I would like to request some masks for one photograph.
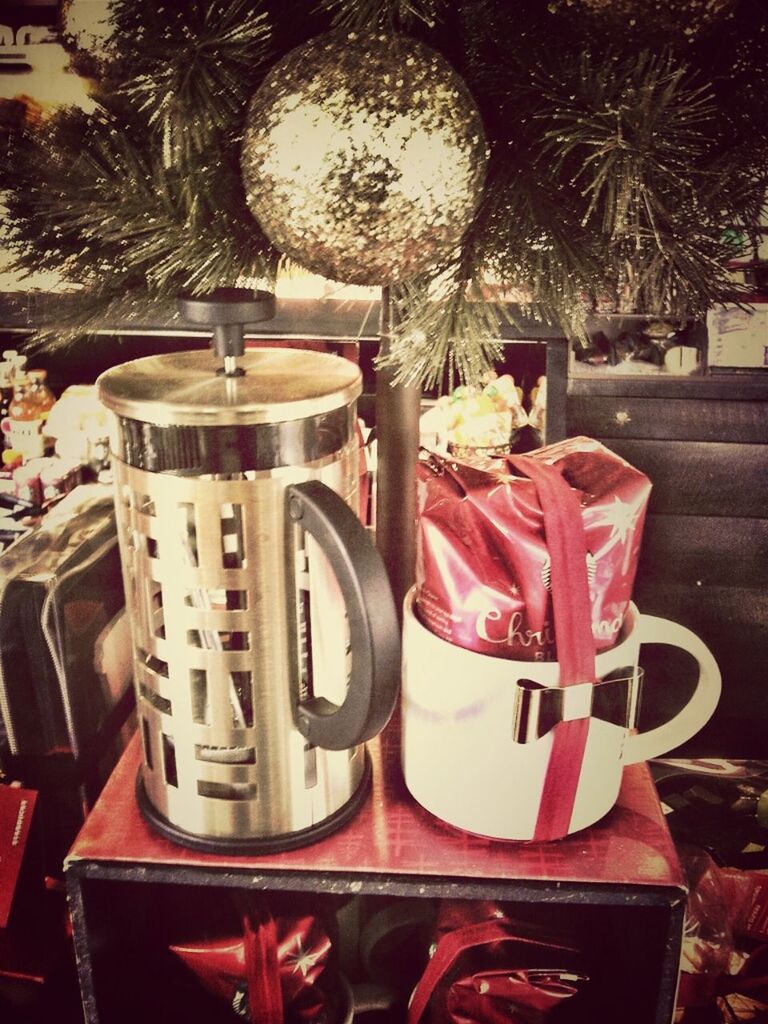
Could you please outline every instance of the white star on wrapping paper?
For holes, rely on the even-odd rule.
[[[637,509],[626,503],[622,502],[618,496],[614,496],[613,503],[605,512],[605,520],[611,527],[611,533],[608,540],[609,544],[618,542],[625,543],[637,517]]]
[[[594,555],[597,560],[602,557],[617,544],[625,545],[637,519],[639,509],[621,500],[618,496],[614,496],[612,505],[608,506],[603,512],[602,517],[604,523],[612,528],[605,545]],[[622,570],[625,574],[628,568],[630,551],[626,549]]]
[[[291,965],[292,974],[300,971],[303,977],[307,976],[311,969],[315,967],[322,954],[323,950],[304,950],[301,937],[297,935],[296,942],[296,950],[289,952],[286,956],[286,962]]]

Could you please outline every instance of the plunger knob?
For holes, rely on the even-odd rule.
[[[275,299],[273,294],[266,291],[241,288],[221,288],[202,296],[181,296],[178,300],[179,312],[187,322],[213,328],[212,346],[215,352],[223,361],[223,369],[216,372],[229,376],[239,376],[244,372],[237,362],[244,351],[244,326],[272,319],[275,313]]]

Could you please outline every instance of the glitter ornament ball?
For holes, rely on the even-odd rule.
[[[400,36],[331,32],[294,49],[271,70],[249,104],[242,154],[243,177],[249,208],[273,244],[309,271],[340,282],[379,286],[433,269],[454,251],[476,210],[482,192],[488,155],[481,117],[465,84],[442,56],[417,41]]]

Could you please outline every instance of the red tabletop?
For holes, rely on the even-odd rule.
[[[135,798],[135,781],[141,758],[138,736],[134,737],[86,821],[67,858],[67,867],[85,861],[252,871],[309,872],[316,874],[423,876],[427,878],[512,880],[685,888],[680,866],[647,765],[626,767],[618,804],[602,821],[588,829],[553,843],[525,843],[491,840],[467,834],[439,821],[419,806],[407,792],[401,774],[396,730],[391,725],[385,734],[368,744],[373,766],[373,790],[357,815],[332,835],[296,850],[253,856],[215,855],[188,849],[158,835],[143,819]]]

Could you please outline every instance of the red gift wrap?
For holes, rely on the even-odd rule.
[[[704,850],[681,842],[678,848],[689,885],[675,1024],[692,1024],[701,1020],[730,1022],[745,1021],[766,1021],[768,1017],[768,877],[761,872],[719,866]]]
[[[479,653],[518,660],[557,660],[551,600],[551,570],[542,510],[533,481],[517,474],[503,458],[471,463],[425,452],[418,465],[418,516],[415,611],[424,625],[443,640]],[[577,437],[530,452],[528,458],[555,466],[576,493],[581,509],[586,542],[592,630],[596,652],[613,647],[619,636],[632,593],[651,484],[647,476],[593,439]]]
[[[322,989],[321,977],[327,966],[331,948],[330,940],[320,921],[314,915],[273,917],[267,908],[257,907],[244,915],[242,934],[175,944],[169,947],[197,977],[208,991],[225,999],[239,1015],[253,1024],[326,1024],[336,1019],[336,1014],[329,1011],[329,999]]]
[[[408,1010],[408,1024],[418,1024],[427,1020],[432,1024],[543,1024],[548,1020],[584,1020],[577,997],[573,1015],[562,1016],[558,1012],[590,982],[581,965],[582,955],[579,950],[556,939],[540,926],[508,916],[503,906],[490,901],[446,900],[439,908],[430,960],[411,997]]]

